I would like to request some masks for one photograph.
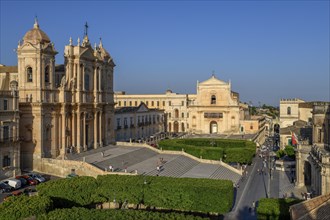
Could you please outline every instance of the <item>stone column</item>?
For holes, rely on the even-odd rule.
[[[86,133],[86,112],[84,112],[83,117],[83,136],[82,134],[83,138],[83,150],[85,151],[87,150],[86,135],[89,135],[87,134]]]
[[[102,121],[102,111],[100,111],[99,114],[99,141],[100,147],[103,147],[103,143],[102,141],[103,139],[102,124],[107,122]]]
[[[76,115],[74,111],[72,111],[72,116],[71,125],[72,123],[71,136],[72,141],[71,145],[73,146],[76,146],[77,144],[76,140],[77,136],[76,129]]]
[[[93,80],[94,84],[94,95],[95,99],[94,97],[94,102],[98,103],[98,99],[97,88],[97,82],[98,84],[97,79],[97,67],[95,67],[94,72],[94,82]]]
[[[76,119],[77,123],[77,143],[76,148],[78,153],[82,152],[81,151],[81,113],[79,110],[77,113],[77,121]]]
[[[64,156],[66,153],[66,146],[67,148],[66,143],[66,120],[65,113],[63,110],[62,115],[61,121],[62,137],[62,150],[61,154]]]
[[[94,149],[97,149],[98,145],[98,137],[97,133],[98,129],[97,123],[98,119],[97,115],[97,111],[95,111],[94,114],[94,130],[93,128],[94,134]]]

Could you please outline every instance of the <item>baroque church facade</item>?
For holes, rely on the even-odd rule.
[[[18,66],[11,69],[10,77],[17,79],[19,95],[19,127],[21,155],[21,168],[34,168],[41,166],[39,158],[64,158],[69,149],[77,153],[96,148],[115,142],[113,126],[114,114],[113,83],[113,73],[115,65],[110,55],[100,42],[98,46],[91,47],[87,33],[87,26],[82,41],[78,38],[78,43],[74,45],[71,38],[64,50],[64,65],[55,65],[55,55],[58,53],[46,33],[41,30],[36,19],[33,28],[26,33],[22,41],[17,46]],[[6,66],[2,66],[1,72],[6,72]]]

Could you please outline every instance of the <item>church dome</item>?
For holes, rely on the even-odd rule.
[[[25,34],[24,39],[23,37],[24,42],[28,42],[33,44],[44,43],[50,43],[50,40],[46,33],[42,31],[39,27],[37,20],[35,20],[34,27]]]

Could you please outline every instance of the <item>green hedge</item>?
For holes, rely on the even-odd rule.
[[[183,149],[187,153],[199,158],[214,160],[220,160],[220,158],[225,162],[229,163],[233,162],[242,163],[251,163],[256,151],[256,147],[255,143],[251,141],[241,140],[215,139],[198,138],[194,139],[166,139],[159,142],[159,147],[165,150],[169,150],[180,151]],[[224,158],[224,154],[226,155]]]
[[[38,216],[38,220],[70,220],[78,219],[83,220],[107,220],[118,219],[123,220],[121,219],[130,220],[153,220],[157,219],[178,220],[200,220],[205,218],[198,217],[190,215],[186,215],[177,213],[168,213],[152,212],[136,210],[97,210],[93,209],[77,208],[75,207],[71,209],[58,209],[50,212],[39,217]]]
[[[119,203],[126,201],[131,204],[145,204],[143,205],[167,209],[174,209],[184,211],[194,211],[206,213],[208,212],[223,213],[229,212],[233,203],[233,186],[231,181],[227,180],[198,179],[188,178],[157,177],[149,176],[132,176],[110,175],[98,176],[96,180],[91,177],[77,177],[70,179],[63,179],[51,181],[37,186],[40,195],[45,195],[53,198],[55,207],[64,207],[69,208],[75,206],[82,206],[87,207],[96,204],[115,200]]]
[[[48,197],[44,196],[35,196],[29,197],[25,195],[20,195],[22,196],[13,196],[11,197],[6,201],[0,204],[0,219],[7,219],[9,220],[14,219],[12,220],[23,219],[32,216],[37,216],[41,214],[47,213],[48,211],[52,210],[53,206],[52,200]]]
[[[259,201],[257,209],[257,216],[259,220],[275,220],[290,219],[289,206],[293,205],[302,201],[302,200],[295,199],[291,198],[284,199],[264,198]]]

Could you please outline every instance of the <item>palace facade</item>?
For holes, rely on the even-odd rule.
[[[98,46],[91,46],[87,33],[87,27],[82,42],[79,38],[75,46],[70,38],[69,44],[64,47],[64,65],[55,65],[55,55],[58,53],[47,34],[41,30],[36,19],[32,29],[27,32],[17,48],[18,62],[17,67],[11,67],[10,71],[5,70],[10,68],[5,66],[0,67],[2,76],[2,82],[18,85],[19,99],[19,134],[21,153],[21,168],[32,169],[41,166],[39,158],[64,158],[69,148],[73,148],[78,153],[89,149],[96,148],[115,142],[113,126],[114,114],[113,85],[113,73],[115,65],[110,55],[103,46],[101,40]]]
[[[16,78],[2,71],[0,73],[0,169],[0,178],[3,177],[13,176],[20,173],[20,153],[19,130],[19,121],[18,86],[16,80]],[[0,66],[0,70],[3,70],[2,66]]]
[[[139,106],[135,107],[123,107],[115,109],[115,128],[114,126],[116,137],[116,141],[142,141],[148,137],[152,137],[154,134],[159,133],[164,131],[164,111],[157,109],[149,109],[143,102]]]

